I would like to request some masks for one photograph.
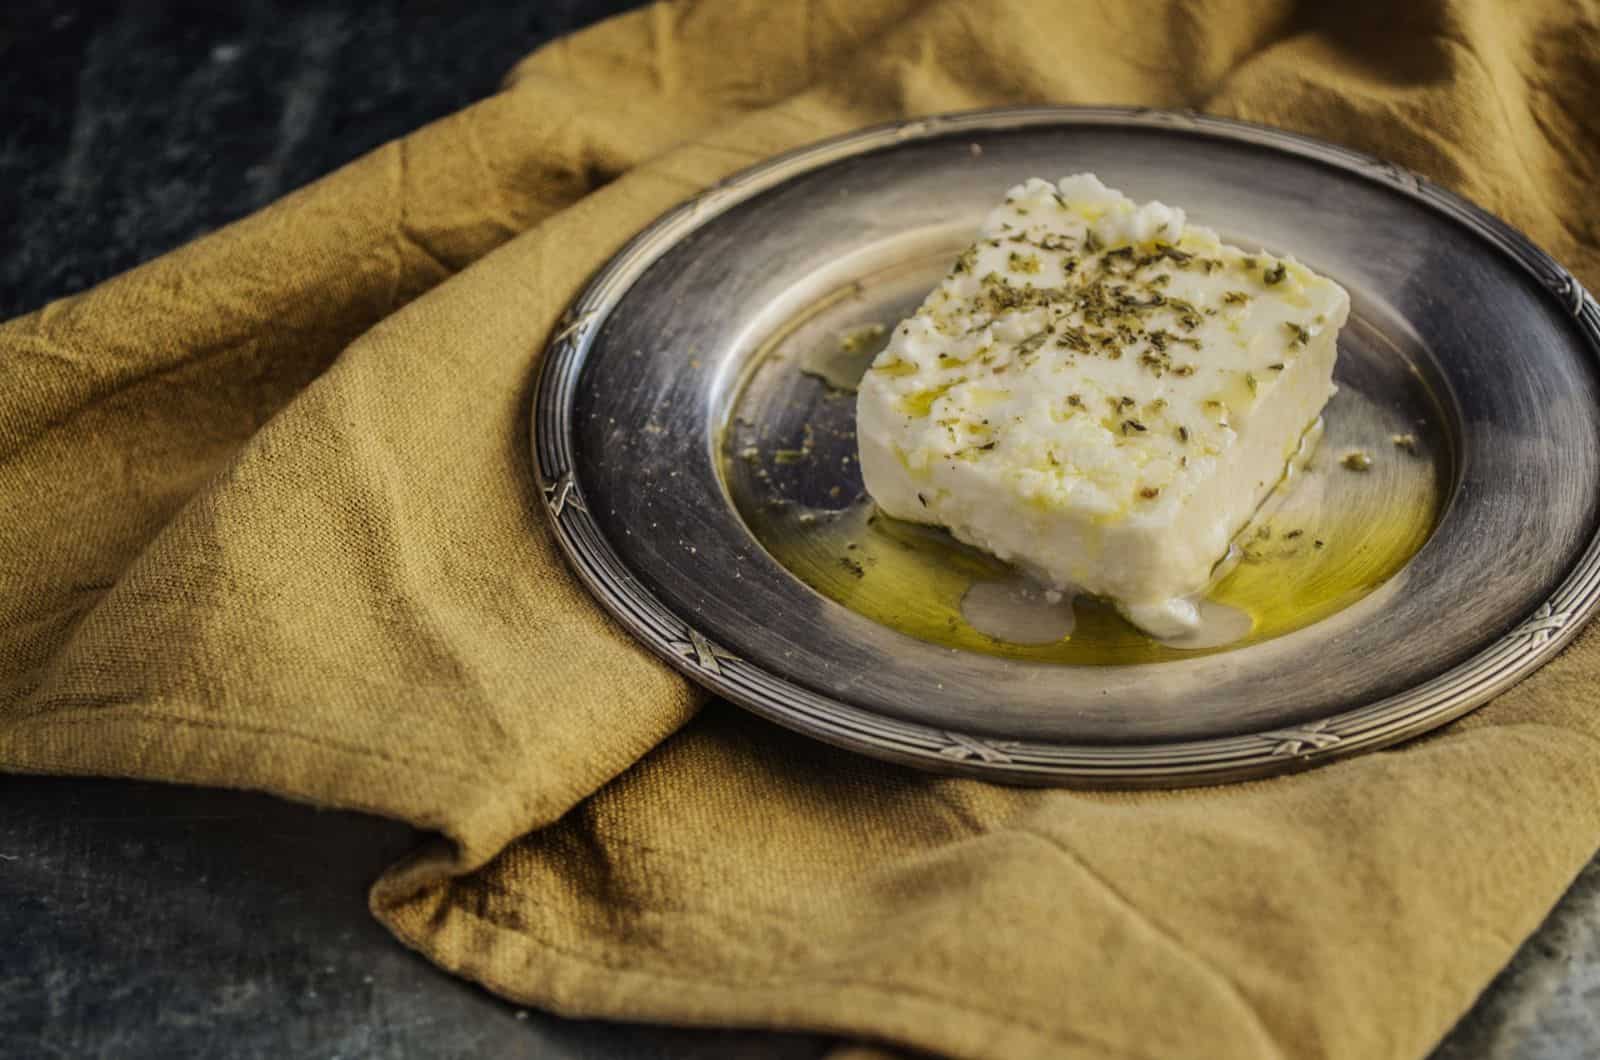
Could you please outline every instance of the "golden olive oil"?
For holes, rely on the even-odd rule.
[[[1211,589],[1209,598],[1249,614],[1254,625],[1247,638],[1221,648],[1186,650],[1163,645],[1128,624],[1110,604],[1084,597],[1077,599],[1075,629],[1063,639],[1043,644],[1020,644],[1000,640],[974,629],[962,615],[962,598],[975,582],[1019,580],[1014,569],[939,530],[885,517],[866,502],[839,512],[819,512],[790,505],[766,506],[745,515],[758,539],[778,561],[817,592],[873,620],[907,634],[956,649],[1027,660],[1082,665],[1153,663],[1239,647],[1301,629],[1350,605],[1393,576],[1426,540],[1434,521],[1434,511],[1400,510],[1383,519],[1344,519],[1336,512],[1323,512],[1313,521],[1277,515],[1247,530],[1237,565]]]

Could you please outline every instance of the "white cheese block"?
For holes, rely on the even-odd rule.
[[[1085,173],[1052,184],[1037,178],[1013,189],[917,313],[900,323],[859,387],[857,431],[866,489],[890,516],[946,527],[955,537],[1028,570],[1056,590],[1109,597],[1136,624],[1158,636],[1180,636],[1196,622],[1195,602],[1231,541],[1276,484],[1332,393],[1337,332],[1346,320],[1350,300],[1342,288],[1292,260],[1228,247],[1209,229],[1187,225],[1183,211],[1154,202],[1139,205]]]

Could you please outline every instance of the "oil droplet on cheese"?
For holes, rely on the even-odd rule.
[[[899,407],[907,416],[922,417],[929,415],[934,403],[956,384],[950,382],[900,398]]]

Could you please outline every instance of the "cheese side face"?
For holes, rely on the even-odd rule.
[[[1209,229],[1187,225],[1183,211],[1154,202],[1139,205],[1086,173],[1051,183],[1035,178],[1013,189],[916,313],[900,323],[858,388],[857,434],[866,489],[880,508],[893,517],[946,527],[955,537],[1023,568],[1058,590],[1109,597],[1136,624],[1159,636],[1179,635],[1194,623],[1193,595],[1204,589],[1233,538],[1276,484],[1332,393],[1337,334],[1349,311],[1345,290],[1292,260],[1228,247]]]

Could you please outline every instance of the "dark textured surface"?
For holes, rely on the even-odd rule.
[[[651,1058],[816,1057],[826,1048],[821,1039],[671,1029],[566,1020],[517,1008],[440,971],[395,941],[366,911],[365,890],[377,875],[419,839],[408,827],[351,814],[318,811],[256,795],[124,782],[0,777],[0,1056],[11,1058],[108,1056],[257,1058],[466,1057]]]
[[[350,814],[321,812],[259,796],[111,781],[0,777],[0,1057],[101,1056],[134,1057],[812,1057],[825,1051],[822,1039],[632,1027],[566,1020],[517,1009],[439,971],[393,941],[365,910],[365,890],[375,876],[418,840],[406,827]],[[71,293],[226,223],[379,144],[492,91],[509,65],[550,36],[634,5],[626,0],[533,0],[510,7],[386,2],[200,4],[130,0],[123,5],[11,0],[0,11],[0,316],[9,316]],[[1600,1056],[1600,869],[1594,864],[1438,1053],[1435,1060],[1536,1060]]]
[[[123,4],[9,0],[0,4],[0,247],[0,319],[93,284],[237,218],[391,139],[489,94],[517,59],[552,37],[638,5],[640,0],[529,0],[517,4],[255,0],[218,4],[172,0],[127,0]]]

